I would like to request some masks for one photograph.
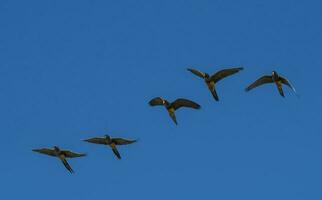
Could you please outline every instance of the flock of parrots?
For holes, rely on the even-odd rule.
[[[220,101],[216,89],[216,84],[221,80],[242,70],[243,70],[242,66],[237,68],[229,68],[218,71],[211,76],[208,74],[195,69],[188,68],[187,70],[199,77],[202,78],[210,91],[213,97],[216,101]],[[175,114],[176,110],[182,107],[186,107],[196,109],[200,109],[200,105],[190,100],[182,98],[179,98],[172,102],[171,103],[161,97],[156,97],[149,101],[149,106],[164,106],[172,120],[177,124],[177,120]],[[264,75],[248,86],[245,90],[249,91],[261,85],[269,83],[273,83],[276,85],[280,95],[285,98],[282,85],[288,85],[296,94],[296,91],[289,81],[284,77],[280,76],[276,71],[273,71],[271,75]],[[33,149],[33,151],[59,158],[70,173],[74,172],[69,164],[66,159],[69,158],[82,157],[87,155],[82,153],[77,153],[67,150],[62,150],[57,145],[52,148],[47,148]],[[106,135],[101,137],[95,137],[83,140],[86,142],[97,144],[106,145],[110,147],[117,158],[121,160],[121,156],[117,148],[118,145],[125,145],[132,144],[138,140],[131,140],[123,138],[114,138]]]

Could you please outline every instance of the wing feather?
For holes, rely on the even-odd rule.
[[[106,139],[105,138],[97,137],[93,137],[95,138],[91,138],[83,140],[84,141],[91,143],[98,144],[107,144]]]
[[[290,88],[297,94],[296,90],[293,86],[293,85],[289,82],[290,81],[285,78],[280,76],[280,78],[282,82],[282,83],[286,85]]]
[[[46,148],[42,148],[40,149],[33,149],[32,151],[44,154],[51,156],[57,157],[55,156],[57,156],[54,150],[52,149]]]
[[[244,69],[241,67],[237,67],[239,68],[230,68],[221,70],[217,72],[213,75],[210,78],[210,80],[215,82],[215,83],[223,79],[224,78],[234,74]]]
[[[201,78],[205,78],[205,73],[202,72],[195,69],[188,68],[187,70]]]
[[[176,110],[182,107],[187,107],[196,109],[200,109],[201,106],[198,104],[190,100],[182,98],[180,98],[176,100],[172,103],[171,104],[172,107]]]
[[[137,140],[132,140],[121,138],[113,138],[112,141],[115,142],[116,145],[124,145],[131,144],[137,142]]]
[[[273,82],[272,76],[262,76],[262,77],[258,79],[250,85],[244,90],[249,91],[252,89],[264,84],[270,83],[274,83]]]
[[[149,101],[149,105],[152,106],[156,106],[163,105],[164,100],[160,97],[157,97],[153,98],[153,99]]]
[[[62,150],[64,151],[60,151],[65,155],[65,157],[69,158],[82,157],[87,155],[83,153],[77,153],[67,150]]]

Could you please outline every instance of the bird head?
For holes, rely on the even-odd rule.
[[[209,79],[210,75],[207,73],[205,73],[205,79]]]
[[[272,74],[274,76],[278,75],[279,74],[275,71],[273,71]]]
[[[279,78],[279,76],[277,72],[275,71],[272,72],[272,77],[274,81],[277,81]]]
[[[55,151],[60,151],[59,147],[57,146],[55,146],[53,147]]]
[[[162,102],[164,106],[169,106],[170,104],[167,100],[163,100],[163,102]]]
[[[111,141],[111,137],[110,136],[106,134],[105,137],[105,138],[109,143]]]

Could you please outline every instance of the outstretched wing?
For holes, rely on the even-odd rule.
[[[163,105],[164,100],[160,97],[155,97],[157,98],[153,98],[153,99],[149,101],[149,105],[152,106],[156,106]]]
[[[262,76],[262,77],[258,79],[250,85],[244,90],[249,91],[252,89],[264,84],[270,83],[274,83],[273,82],[272,76]]]
[[[82,153],[77,153],[67,150],[62,150],[64,151],[60,151],[65,155],[65,157],[69,158],[82,157],[87,155]]]
[[[198,104],[192,101],[187,99],[180,98],[171,103],[171,106],[176,110],[182,107],[187,107],[196,109],[200,109],[201,106]]]
[[[244,69],[241,67],[238,68],[234,68],[224,69],[217,72],[213,75],[210,78],[210,80],[215,82],[215,83],[226,77],[234,74]]]
[[[39,149],[33,149],[32,151],[44,154],[51,156],[57,157],[55,156],[57,156],[54,150],[46,148],[43,148]]]
[[[285,78],[280,76],[280,78],[283,84],[287,85],[289,87],[297,94],[296,90],[295,89],[291,83],[289,82],[290,81]]]
[[[201,78],[205,78],[205,73],[202,72],[194,69],[188,68],[187,70],[196,75],[200,77]]]
[[[131,144],[137,142],[137,140],[130,140],[122,138],[113,138],[112,141],[115,142],[116,145],[124,145]]]
[[[93,138],[91,138],[83,140],[84,141],[91,143],[98,144],[107,144],[107,143],[105,138],[95,137]]]

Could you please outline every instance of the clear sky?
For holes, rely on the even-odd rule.
[[[0,128],[1,134],[0,199],[29,199],[38,200],[76,199],[125,199],[158,200],[171,199],[270,200],[301,199],[322,200],[322,106],[322,1],[279,0],[263,1],[254,0],[238,1],[211,0],[109,1],[98,0],[76,1],[46,1],[0,0]],[[220,101],[215,103],[201,79],[186,71],[187,66],[211,73],[229,66],[243,66],[245,70],[220,82],[217,87]],[[174,125],[163,108],[148,107],[148,101],[155,96],[162,96],[170,100],[183,97],[196,101],[202,106],[201,110],[182,109],[177,112],[178,126]],[[286,99],[280,97],[274,85],[266,85],[247,93],[243,89],[261,75],[269,74],[275,70],[292,82],[300,94],[300,99],[285,87]],[[119,162],[107,147],[85,143],[81,139],[106,134],[136,139],[140,139],[138,143],[118,148],[123,158]],[[68,160],[76,173],[71,176],[58,159],[31,152],[32,148],[49,147],[55,145],[78,152],[88,153],[87,157]]]

